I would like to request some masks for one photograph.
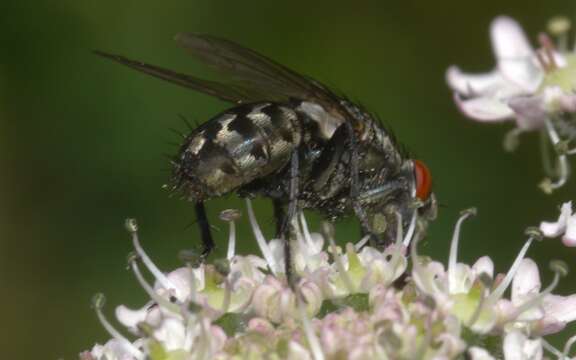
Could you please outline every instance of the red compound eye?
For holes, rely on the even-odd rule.
[[[416,186],[416,195],[421,201],[426,201],[430,195],[432,187],[432,178],[429,170],[424,163],[418,160],[413,160],[415,172]]]

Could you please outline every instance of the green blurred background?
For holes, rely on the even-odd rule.
[[[180,141],[169,129],[186,130],[178,114],[202,122],[229,105],[140,74],[92,55],[92,48],[110,51],[195,74],[205,74],[171,39],[179,31],[204,32],[230,38],[264,53],[347,93],[381,116],[409,148],[432,169],[437,195],[443,207],[420,251],[446,260],[451,232],[459,211],[474,205],[480,214],[464,226],[460,259],[469,262],[486,253],[494,258],[500,271],[506,271],[524,241],[523,228],[557,216],[557,206],[565,200],[576,200],[576,179],[552,196],[545,196],[536,187],[542,176],[536,134],[525,136],[517,153],[509,154],[502,151],[502,138],[511,125],[481,125],[465,119],[456,110],[444,81],[444,70],[451,64],[459,64],[467,70],[485,71],[494,65],[487,34],[490,19],[499,14],[508,14],[520,20],[533,40],[551,15],[576,15],[574,0],[487,0],[479,2],[435,1],[223,1],[197,0],[156,2],[152,1],[2,0],[0,7],[0,279],[1,302],[0,357],[16,359],[74,359],[80,351],[108,338],[90,308],[90,297],[100,290],[108,296],[107,314],[112,315],[114,305],[140,306],[147,298],[125,267],[130,244],[122,225],[125,217],[138,218],[144,247],[163,270],[178,267],[177,251],[197,243],[196,228],[188,226],[194,217],[191,205],[168,196],[160,187],[167,180],[169,164],[162,154],[176,152],[170,142]],[[557,240],[535,244],[529,254],[543,264],[545,285],[551,280],[547,262],[558,257],[573,265],[576,251],[563,248]],[[243,206],[235,197],[210,202],[210,216],[222,231],[215,234],[222,245],[228,233],[216,217],[221,209]],[[338,224],[337,237],[341,242],[359,239],[354,219]],[[240,233],[242,252],[254,251],[255,245],[244,215]],[[268,234],[272,234],[272,220],[267,202],[258,202],[257,215]],[[575,272],[561,284],[560,293],[575,292]]]

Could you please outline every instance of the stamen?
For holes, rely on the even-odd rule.
[[[224,294],[221,311],[224,313],[227,313],[230,306],[231,301],[231,297],[232,287],[229,280],[226,277],[224,280]]]
[[[212,347],[211,344],[211,338],[208,327],[210,322],[204,319],[200,319],[199,323],[200,327],[200,336],[202,340],[199,345],[199,359],[209,359],[213,357],[210,356]]]
[[[518,148],[519,144],[519,136],[526,130],[519,128],[514,128],[506,133],[506,134],[503,141],[503,146],[504,150],[508,152],[512,152],[516,150]]]
[[[271,250],[263,235],[261,230],[256,220],[255,216],[250,199],[246,199],[246,205],[248,213],[250,223],[255,237],[262,253],[264,258],[266,261],[271,272],[275,275],[280,271],[280,265],[275,260]]]
[[[298,216],[294,216],[291,221],[291,225],[293,229],[296,236],[296,241],[299,247],[300,248],[305,250],[307,254],[308,245],[302,233],[300,222]]]
[[[160,271],[147,255],[143,249],[139,241],[138,231],[138,227],[135,219],[128,218],[125,222],[125,226],[129,233],[131,234],[133,246],[136,252],[146,267],[154,277],[165,289],[170,290],[177,292],[176,286]]]
[[[193,315],[190,315],[186,323],[185,333],[186,331],[184,345],[183,347],[185,351],[190,352],[194,343],[195,338],[196,334],[195,335],[194,327],[197,325],[198,321],[202,321],[197,316]]]
[[[558,171],[552,166],[550,158],[551,158],[550,151],[550,141],[546,131],[540,131],[540,145],[542,160],[542,165],[544,169],[545,174],[549,177],[554,176]]]
[[[188,265],[187,265],[191,275],[190,278],[190,301],[194,303],[198,302],[197,301],[197,294],[196,281],[192,266],[190,264]]]
[[[337,250],[336,244],[332,235],[334,229],[330,229],[331,224],[325,222],[321,225],[323,225],[323,231],[328,239],[330,244],[329,249],[332,254],[334,258],[334,262],[341,278],[349,293],[355,293],[355,288],[351,279],[346,271],[340,255]]]
[[[576,341],[576,335],[575,335],[571,337],[570,337],[568,341],[566,343],[564,347],[561,359],[570,359],[569,355],[571,348]]]
[[[310,320],[307,315],[304,305],[304,301],[301,299],[302,295],[296,297],[296,299],[303,327],[304,334],[312,352],[313,360],[324,360],[325,358],[324,354],[321,347],[319,340],[312,327]]]
[[[399,212],[395,212],[397,219],[397,227],[396,240],[394,244],[394,247],[390,261],[393,268],[397,267],[399,259],[403,256],[403,227],[402,216]],[[415,218],[413,215],[413,221]]]
[[[317,248],[317,246],[312,240],[306,218],[303,211],[300,211],[299,214],[300,222],[302,227],[302,231],[307,244],[311,247],[313,252],[316,253],[320,252],[322,250],[319,248]]]
[[[540,49],[535,51],[535,54],[539,64],[540,64],[542,68],[545,73],[550,73],[552,70],[549,63],[548,63],[544,53],[543,50]]]
[[[228,276],[231,270],[230,266],[230,262],[226,259],[218,259],[214,261],[214,268],[221,277],[224,284],[224,295],[221,310],[226,313],[230,305],[232,288],[229,280]]]
[[[568,51],[568,32],[571,27],[571,23],[569,19],[563,16],[556,16],[551,19],[548,23],[548,30],[552,35],[557,37],[558,41],[558,47],[561,52],[565,52]]]
[[[432,293],[441,293],[445,291],[439,289],[436,283],[430,277],[426,276],[425,270],[420,261],[417,251],[418,242],[420,241],[420,236],[416,236],[413,243],[410,249],[410,255],[412,259],[412,275],[415,279],[419,279],[425,287],[430,288]],[[422,290],[430,295],[427,289]]]
[[[354,245],[355,249],[357,252],[361,250],[369,241],[371,236],[370,235],[366,235],[359,241]]]
[[[201,262],[201,255],[192,250],[183,250],[179,252],[179,256],[183,261],[186,265],[190,273],[190,290],[189,301],[195,303],[197,298],[196,280],[194,274],[194,266],[198,267]]]
[[[451,243],[449,258],[448,271],[448,288],[450,293],[453,293],[455,290],[456,276],[456,272],[457,256],[460,233],[461,226],[462,222],[471,216],[476,215],[477,210],[475,208],[471,208],[466,210],[462,211],[460,217],[457,222],[455,228]]]
[[[528,228],[527,232],[530,236],[521,249],[511,267],[506,275],[503,279],[498,286],[486,300],[488,304],[492,304],[499,299],[500,299],[510,284],[515,275],[533,240],[539,236],[537,234],[531,233],[535,230],[532,228]]]
[[[145,291],[149,296],[153,300],[157,303],[171,312],[176,314],[180,314],[180,310],[177,305],[169,301],[163,297],[157,294],[152,287],[145,279],[142,274],[137,264],[138,256],[136,255],[131,255],[128,260],[131,268],[137,280]]]
[[[541,33],[538,38],[541,45],[546,56],[549,65],[549,69],[552,70],[558,69],[558,66],[554,55],[555,49],[554,45],[550,38],[545,34]]]
[[[229,223],[229,239],[226,258],[230,261],[235,254],[236,230],[235,221],[239,219],[241,214],[239,210],[233,209],[228,209],[220,212],[220,218],[221,220]]]
[[[95,311],[100,322],[107,332],[115,339],[122,343],[122,344],[132,355],[138,359],[144,359],[144,354],[137,348],[125,337],[121,334],[111,325],[103,314],[102,309],[105,303],[105,296],[100,293],[93,296],[92,305]]]
[[[416,226],[418,214],[418,211],[416,207],[413,212],[410,224],[408,230],[404,239],[403,244],[406,247],[408,247],[413,238]]]
[[[554,190],[559,188],[564,185],[567,181],[569,174],[570,170],[566,154],[558,154],[558,168],[557,173],[558,179],[553,182],[549,179],[545,179],[540,186],[545,193],[550,193]],[[545,123],[549,138],[555,148],[560,142],[560,138],[553,125],[549,119],[545,119]]]
[[[562,352],[557,349],[549,343],[543,338],[540,338],[544,349],[555,355],[558,359],[563,359],[563,356]]]
[[[401,244],[403,241],[404,236],[403,235],[403,227],[402,216],[400,212],[396,211],[395,213],[397,220],[397,224],[396,239],[395,244]]]

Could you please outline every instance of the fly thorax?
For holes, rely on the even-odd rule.
[[[318,132],[317,136],[321,138],[326,140],[331,138],[337,128],[343,123],[343,119],[335,116],[326,111],[323,107],[317,104],[309,102],[303,101],[296,107],[296,111],[303,113],[306,117],[315,122],[317,126]]]

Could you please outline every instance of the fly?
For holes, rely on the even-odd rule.
[[[296,72],[254,51],[227,40],[204,34],[183,33],[176,36],[176,42],[194,57],[229,78],[229,82],[216,82],[103,52],[97,54],[147,74],[217,98],[235,105],[190,131],[173,160],[172,189],[181,193],[195,205],[205,256],[214,248],[205,206],[206,200],[231,193],[244,197],[264,196],[273,201],[277,235],[285,240],[286,276],[291,280],[290,230],[291,219],[303,208],[318,211],[331,222],[351,213],[358,218],[363,233],[370,235],[373,246],[383,247],[395,240],[399,227],[409,240],[416,232],[420,237],[428,222],[436,215],[436,201],[432,189],[430,172],[423,162],[411,159],[386,128],[372,115],[358,105],[335,93],[319,82]]]

